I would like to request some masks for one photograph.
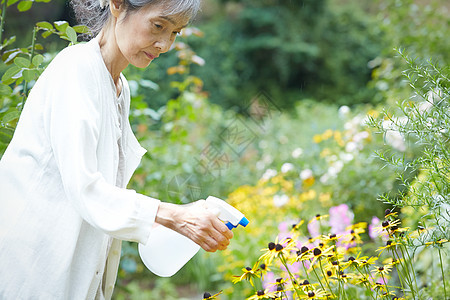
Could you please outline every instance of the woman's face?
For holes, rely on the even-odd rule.
[[[147,5],[135,11],[126,13],[125,9],[120,8],[120,12],[117,16],[117,20],[115,28],[115,36],[119,50],[128,63],[140,68],[144,68],[148,66],[153,59],[168,51],[173,43],[177,34],[186,26],[189,21],[187,17],[176,15],[165,16],[161,7],[157,5]],[[114,1],[111,1],[111,5],[114,5]]]

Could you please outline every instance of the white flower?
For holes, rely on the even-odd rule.
[[[269,164],[272,163],[273,159],[271,155],[267,154],[265,154],[262,159],[265,164]]]
[[[303,153],[303,149],[301,148],[297,148],[293,150],[292,154],[291,154],[293,158],[297,158],[301,156]]]
[[[324,184],[330,179],[330,177],[328,173],[325,173],[324,175],[320,177],[320,182]]]
[[[302,180],[305,180],[310,178],[313,177],[313,172],[309,169],[305,169],[300,172],[300,175],[299,175]]]
[[[348,162],[354,159],[354,155],[350,153],[342,153],[341,152],[340,157],[343,161]]]
[[[398,131],[394,131],[390,130],[391,131],[387,131],[385,137],[386,142],[394,148],[402,152],[406,151],[406,145],[402,135]]]
[[[203,66],[205,64],[205,60],[202,58],[196,55],[193,55],[191,59],[193,63],[198,64],[196,65]]]
[[[273,198],[273,202],[276,207],[280,207],[284,205],[289,202],[289,197],[287,195],[283,194],[284,195],[275,195]]]
[[[260,170],[264,169],[265,165],[266,164],[262,161],[258,161],[257,163],[256,161],[256,167],[259,171]]]
[[[356,142],[359,142],[363,140],[368,138],[369,137],[369,133],[366,131],[361,131],[363,132],[359,132],[353,136],[353,140]]]
[[[277,171],[272,169],[267,169],[263,175],[262,174],[262,179],[267,180],[277,175]]]
[[[356,152],[357,148],[358,150],[358,146],[355,142],[351,141],[346,144],[345,149],[348,152]]]
[[[340,117],[344,117],[347,116],[350,111],[350,108],[348,106],[344,105],[345,106],[341,106],[338,111],[338,112],[340,116]]]
[[[281,167],[281,171],[282,173],[286,173],[292,170],[294,170],[294,165],[291,163],[284,163]]]

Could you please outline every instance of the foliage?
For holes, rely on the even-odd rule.
[[[1,58],[6,67],[1,78],[0,87],[0,155],[3,154],[12,137],[23,106],[26,100],[30,89],[50,61],[49,57],[39,53],[44,50],[43,45],[36,43],[37,33],[43,30],[42,37],[46,38],[52,34],[56,34],[62,39],[66,40],[73,44],[77,43],[77,33],[84,33],[87,29],[83,26],[76,26],[72,27],[65,21],[56,21],[53,25],[45,21],[37,23],[33,29],[31,44],[27,47],[13,48],[16,38],[15,36],[7,38],[2,41],[2,34],[6,19],[6,9],[18,2],[16,1],[8,1],[4,0],[2,3],[2,14],[0,30],[0,50],[2,55]],[[19,2],[18,7],[19,11],[25,11],[31,8],[33,1],[24,0]]]
[[[391,146],[379,151],[379,157],[397,171],[397,175],[404,188],[398,196],[384,195],[381,200],[394,206],[396,211],[386,210],[385,220],[381,223],[378,218],[354,220],[355,214],[348,198],[343,204],[330,207],[328,214],[319,207],[328,201],[334,205],[337,197],[326,195],[324,189],[305,176],[299,185],[297,177],[290,177],[288,172],[279,174],[275,171],[271,172],[255,186],[242,186],[230,195],[229,201],[247,214],[255,229],[247,233],[245,239],[238,236],[231,249],[226,252],[222,269],[230,281],[249,280],[253,290],[225,284],[225,292],[232,298],[236,295],[247,295],[248,299],[318,299],[335,298],[380,299],[396,295],[403,298],[422,299],[432,296],[447,298],[449,292],[446,278],[449,232],[448,198],[449,178],[448,132],[449,124],[448,107],[449,93],[448,66],[439,67],[432,63],[425,65],[417,62],[402,54],[410,67],[405,73],[417,96],[399,104],[401,118],[387,111],[380,115],[371,113],[368,117],[371,125],[382,132],[384,141]],[[336,136],[330,130],[314,136],[315,142],[322,142]],[[263,255],[259,256],[250,250],[258,247],[265,240],[270,242]],[[373,242],[362,235],[365,231],[369,223],[369,237],[382,243],[375,252]],[[420,152],[408,156],[406,151],[417,144]],[[383,234],[378,239],[372,230],[374,226]],[[241,275],[233,277],[237,268],[243,268]],[[398,213],[409,227],[402,227]],[[382,262],[376,268],[368,267],[376,261]],[[285,172],[295,167],[284,165]],[[331,190],[336,193],[339,182]],[[366,221],[351,225],[351,221]],[[313,159],[315,163],[320,164],[320,159]],[[419,174],[413,178],[409,174]],[[352,174],[344,171],[345,176]]]
[[[239,107],[243,96],[250,95],[263,88],[273,95],[283,95],[278,105],[290,108],[297,99],[306,97],[349,105],[356,103],[373,103],[373,94],[365,87],[370,78],[371,71],[366,64],[378,55],[382,48],[383,43],[380,33],[371,22],[369,17],[355,6],[336,6],[325,1],[277,1],[275,10],[273,1],[267,1],[241,1],[237,4],[231,5],[227,2],[222,9],[233,7],[220,19],[215,19],[201,27],[209,38],[200,45],[193,43],[193,47],[206,61],[209,67],[195,70],[205,81],[205,88],[215,92],[210,96],[213,102]]]

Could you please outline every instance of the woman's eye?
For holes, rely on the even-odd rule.
[[[174,35],[179,35],[180,33],[180,31],[175,31],[171,33]]]
[[[161,24],[155,23],[154,22],[154,26],[155,28],[160,30],[164,28],[163,27]]]

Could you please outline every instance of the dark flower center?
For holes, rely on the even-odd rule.
[[[377,270],[382,271],[384,270],[384,267],[378,267],[380,268]]]
[[[349,257],[348,261],[349,260],[350,261],[354,261],[355,259],[353,256]]]
[[[308,247],[304,246],[301,248],[301,252],[302,254],[308,251],[309,250]]]
[[[323,252],[318,248],[314,248],[313,252],[314,256],[318,256]]]
[[[284,247],[280,244],[276,244],[275,250],[277,251],[281,251],[283,248]]]
[[[312,291],[311,291],[309,292],[308,293],[308,297],[314,297],[315,295],[316,294]]]
[[[385,216],[390,214],[391,212],[391,210],[390,209],[386,209],[385,212]]]
[[[316,214],[316,218],[320,218],[320,214]]]
[[[261,264],[260,266],[262,270],[265,270],[266,268],[266,264]]]
[[[258,290],[257,293],[258,296],[263,296],[264,294],[264,290]]]
[[[247,272],[248,271],[251,271],[253,269],[250,267],[246,267]]]
[[[383,221],[382,223],[382,227],[384,227],[384,228],[388,226],[389,224],[389,222],[387,221]]]
[[[304,280],[301,285],[309,285],[310,284],[308,280]]]
[[[391,239],[390,241],[389,239],[386,243],[387,246],[390,246],[392,243]]]
[[[328,277],[329,276],[333,275],[332,274],[332,273],[329,269],[327,272]]]
[[[270,242],[268,245],[269,250],[271,250],[275,249],[275,245],[276,246],[274,242]]]
[[[211,295],[211,294],[207,292],[205,292],[203,296],[204,299],[206,299],[212,296]]]
[[[335,266],[338,265],[338,261],[333,261],[332,264],[333,265]]]
[[[330,237],[331,239],[336,238],[336,234],[330,234]]]

